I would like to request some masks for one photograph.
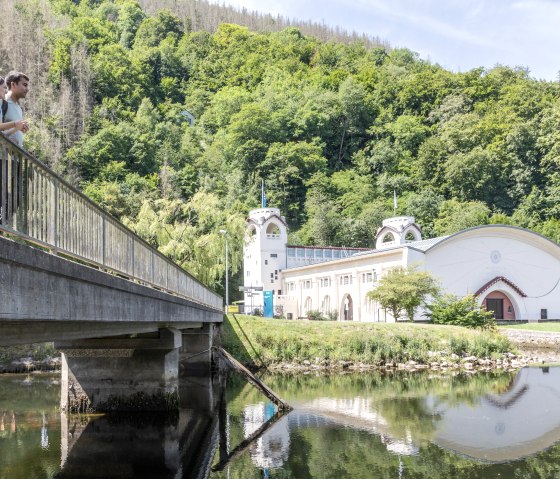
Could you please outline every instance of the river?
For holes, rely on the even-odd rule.
[[[293,411],[284,415],[276,414],[274,407],[240,377],[230,376],[224,389],[219,379],[195,378],[181,384],[182,407],[176,415],[67,416],[58,410],[60,383],[57,375],[0,375],[0,479],[87,478],[208,478],[219,479],[288,478],[302,479],[417,478],[557,478],[560,473],[560,367],[523,368],[519,372],[465,373],[363,373],[320,375],[270,375],[263,377],[266,383],[293,406]]]

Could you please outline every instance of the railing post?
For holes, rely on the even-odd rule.
[[[131,236],[130,238],[131,242],[131,249],[130,247],[131,253],[131,270],[132,278],[135,278],[135,242],[134,237]]]
[[[102,263],[103,267],[106,267],[106,219],[104,215],[102,217]]]
[[[49,200],[51,210],[49,216],[49,229],[52,235],[52,239],[55,247],[51,250],[56,255],[58,251],[58,230],[57,226],[58,220],[58,178],[53,178],[50,197],[50,202]]]

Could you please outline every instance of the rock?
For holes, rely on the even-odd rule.
[[[472,362],[464,362],[463,366],[464,368],[470,370],[468,369],[473,369],[473,367],[474,367]]]
[[[304,360],[303,363],[305,366],[310,366],[311,364],[312,363],[308,360]]]

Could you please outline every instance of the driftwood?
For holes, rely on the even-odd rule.
[[[287,412],[293,409],[272,390],[259,379],[255,376],[229,353],[221,347],[216,348],[214,348],[215,352],[220,355],[225,362],[233,369],[241,374],[254,386],[258,389],[277,406],[280,411]]]

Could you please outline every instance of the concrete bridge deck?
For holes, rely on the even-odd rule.
[[[53,255],[35,248],[0,237],[0,346],[46,341],[59,341],[153,332],[163,328],[185,329],[202,327],[203,323],[221,323],[223,318],[221,310],[139,284],[106,272]]]

